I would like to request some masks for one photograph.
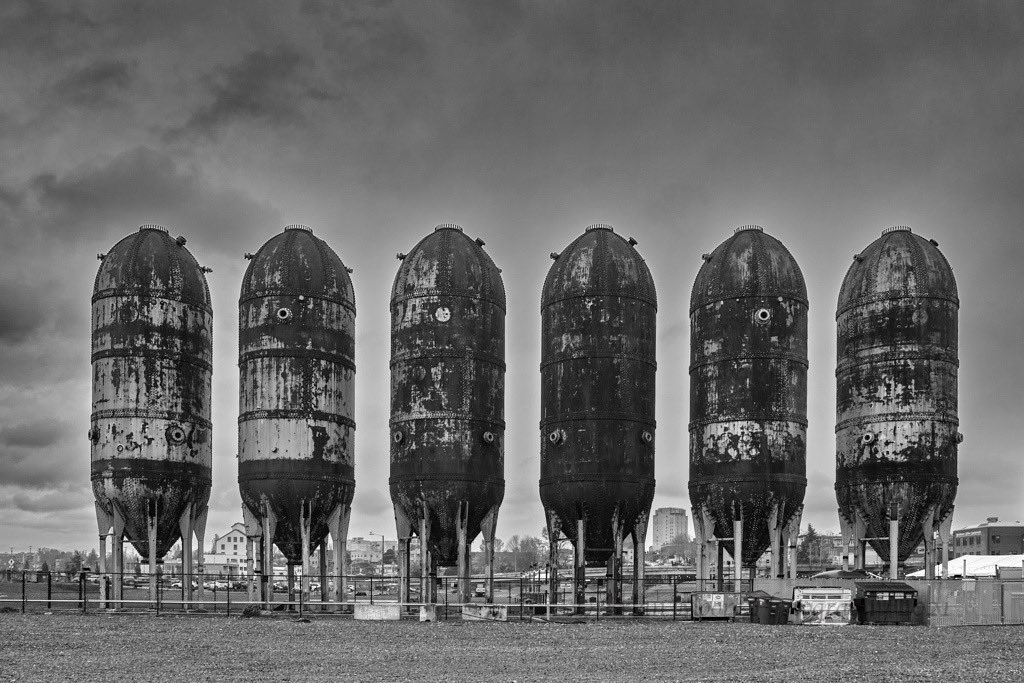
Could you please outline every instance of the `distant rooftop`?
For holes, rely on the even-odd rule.
[[[960,528],[957,531],[986,528],[991,527],[1024,527],[1024,523],[1018,520],[1012,522],[1006,521],[999,521],[999,517],[988,517],[985,522],[973,526]]]

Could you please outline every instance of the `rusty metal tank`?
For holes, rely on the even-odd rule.
[[[546,277],[541,296],[541,454],[540,497],[550,522],[578,547],[578,520],[584,520],[584,553],[586,563],[604,562],[620,548],[623,536],[645,533],[654,491],[656,292],[651,273],[632,240],[621,237],[608,225],[591,225],[560,254],[552,254],[554,262]]]
[[[243,504],[255,518],[265,519],[265,503],[276,518],[272,539],[291,564],[298,564],[303,560],[302,519],[308,519],[310,553],[329,534],[328,519],[337,509],[350,507],[354,491],[354,341],[355,299],[349,272],[337,254],[307,226],[291,225],[265,243],[251,259],[242,281],[239,303],[239,452],[238,479]]]
[[[735,521],[742,520],[742,564],[749,568],[773,543],[773,530],[782,530],[801,508],[806,486],[807,321],[808,301],[804,279],[796,261],[783,244],[757,226],[742,226],[705,258],[695,280],[690,301],[691,341],[690,386],[690,498],[697,517],[700,510],[709,516],[715,537],[732,538]],[[732,541],[722,543],[732,553]]]
[[[837,369],[836,492],[841,516],[851,523],[861,520],[869,542],[883,560],[890,560],[888,537],[890,510],[896,506],[899,522],[898,562],[905,560],[922,540],[926,518],[931,514],[935,523],[951,514],[957,487],[958,416],[957,409],[958,339],[958,292],[952,269],[935,242],[915,234],[907,227],[891,227],[855,257],[843,281],[837,305]]]
[[[124,520],[125,535],[143,558],[150,556],[146,515],[156,512],[156,557],[161,558],[180,537],[179,520],[190,508],[199,517],[207,507],[211,486],[211,390],[212,308],[204,271],[185,247],[185,237],[172,238],[164,228],[146,224],[102,255],[92,298],[92,359],[91,478],[99,516],[110,519],[117,515]],[[101,521],[101,535],[107,533]]]
[[[390,491],[399,524],[400,539],[408,534],[401,521],[415,530],[426,519],[428,543],[433,563],[443,566],[455,565],[459,559],[459,525],[468,544],[489,524],[491,533],[504,493],[504,457],[505,293],[500,271],[483,248],[483,240],[469,238],[458,225],[442,224],[424,238],[406,255],[399,254],[401,263],[394,281],[391,300],[391,404]]]

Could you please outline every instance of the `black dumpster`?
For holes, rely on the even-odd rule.
[[[854,603],[857,611],[857,621],[861,624],[914,624],[915,609],[917,605],[917,591],[907,583],[891,581],[857,581]]]
[[[792,601],[788,600],[774,598],[770,600],[769,610],[770,618],[769,623],[776,625],[784,625],[789,623],[789,616],[792,606]]]
[[[768,608],[768,602],[772,597],[768,593],[759,590],[747,595],[746,599],[751,623],[768,623],[767,619],[769,615]]]

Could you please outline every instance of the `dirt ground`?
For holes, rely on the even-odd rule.
[[[481,623],[360,622],[334,617],[313,617],[307,622],[286,617],[156,616],[149,614],[0,614],[0,681],[518,681],[922,681],[1024,681],[1024,626],[966,628],[769,626],[707,622]]]

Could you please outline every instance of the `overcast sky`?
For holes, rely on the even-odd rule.
[[[506,497],[499,516],[498,537],[539,533],[539,295],[551,251],[560,251],[593,221],[637,238],[658,287],[657,488],[654,505],[687,507],[688,296],[702,258],[742,224],[757,223],[788,246],[804,272],[810,299],[808,478],[804,520],[821,529],[838,529],[834,488],[834,304],[850,259],[888,226],[902,224],[939,241],[960,287],[960,479],[955,526],[974,524],[990,516],[1024,519],[1022,424],[1024,298],[1024,12],[1019,3],[853,3],[367,2],[77,2],[9,0],[0,11],[0,546],[96,547],[89,473],[90,296],[99,253],[149,221],[188,237],[188,248],[207,267],[214,308],[214,473],[209,535],[241,519],[237,480],[237,298],[247,253],[291,223],[309,224],[352,268],[357,303],[356,488],[351,534],[395,533],[388,491],[389,296],[399,251],[407,251],[440,222],[455,222],[486,241],[507,289]]]

